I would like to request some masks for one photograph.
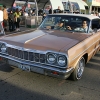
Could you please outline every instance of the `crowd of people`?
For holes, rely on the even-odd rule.
[[[10,9],[8,13],[6,6],[4,4],[3,7],[0,7],[0,22],[3,22],[3,26],[5,31],[20,31],[20,16],[26,16],[24,17],[31,16],[35,16],[35,10],[30,9],[28,12],[24,10],[23,12],[22,8],[20,11],[17,7],[15,10],[11,9]],[[42,18],[44,21],[44,17],[45,18],[47,14],[58,13],[62,13],[63,12],[60,7],[59,5],[58,8],[52,11],[52,7],[49,5],[46,10],[47,11],[40,10],[38,11],[38,15],[43,17]],[[8,28],[6,27],[9,26]]]
[[[2,6],[4,7],[0,7],[0,22],[3,22],[3,26],[5,31],[9,31],[8,30],[10,31],[20,31],[20,16],[26,16],[24,17],[31,16],[35,16],[35,10],[30,9],[28,12],[24,10],[23,12],[23,10],[19,10],[17,7],[16,10],[13,11],[12,8],[9,12],[9,14],[5,5]],[[44,20],[46,16],[46,15],[56,13],[62,13],[65,11],[61,10],[61,8],[59,5],[57,9],[53,10],[52,9],[51,5],[50,5],[48,6],[47,7],[45,10],[41,10],[41,8],[38,12],[38,15],[41,16],[42,16],[42,20]],[[95,15],[98,16],[100,15],[96,12]],[[9,27],[7,30],[7,28],[7,24]]]
[[[3,24],[4,31],[20,31],[20,16],[26,16],[24,17],[30,16],[34,16],[35,15],[34,11],[30,10],[28,11],[30,12],[22,11],[22,8],[20,11],[17,7],[15,10],[11,9],[10,8],[9,12],[4,4],[3,7],[1,5],[0,10],[0,23],[4,23]]]
[[[4,30],[6,31],[7,30],[7,26],[8,14],[6,8],[5,4],[3,7],[3,10],[1,6],[0,8],[0,24],[3,23]]]
[[[19,26],[20,20],[20,16],[21,14],[19,10],[17,8],[15,12],[12,11],[12,10],[8,13],[7,9],[5,5],[2,6],[4,7],[0,7],[0,22],[3,22],[3,25],[4,31],[9,31],[7,30],[11,31],[15,31],[13,30],[19,31],[20,30]],[[6,27],[9,26],[9,29]],[[9,25],[8,26],[8,24],[9,24]]]

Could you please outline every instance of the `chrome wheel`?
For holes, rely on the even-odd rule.
[[[84,71],[85,63],[85,59],[82,57],[78,62],[74,70],[71,75],[72,80],[76,81],[77,80],[81,79],[82,76]]]
[[[81,78],[83,74],[85,65],[85,61],[83,57],[79,62],[78,64],[77,73],[77,78]]]

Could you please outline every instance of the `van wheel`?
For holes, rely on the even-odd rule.
[[[71,75],[72,80],[76,81],[80,79],[81,79],[82,76],[84,71],[85,63],[85,59],[82,57],[78,62],[74,70]]]

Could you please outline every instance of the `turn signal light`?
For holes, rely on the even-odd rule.
[[[52,71],[52,74],[57,75],[59,75],[59,73],[54,71],[53,73]]]
[[[1,56],[0,59],[1,62],[3,60]]]

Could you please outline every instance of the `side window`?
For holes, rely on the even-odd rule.
[[[100,27],[100,19],[93,19],[92,22],[91,28],[94,29],[99,29]]]

